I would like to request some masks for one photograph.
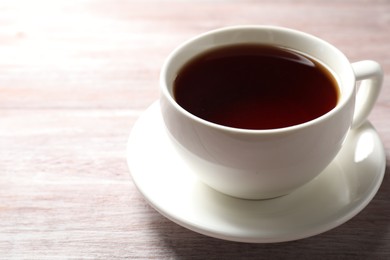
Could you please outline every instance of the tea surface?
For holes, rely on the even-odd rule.
[[[174,97],[178,104],[191,113],[201,118],[211,122],[226,126],[245,129],[268,129],[281,128],[299,124],[312,120],[330,111],[336,106],[338,99],[338,89],[337,82],[331,73],[323,65],[311,58],[291,50],[264,45],[250,44],[242,44],[218,48],[201,54],[188,62],[178,73],[173,86]]]

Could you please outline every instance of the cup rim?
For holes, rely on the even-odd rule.
[[[311,34],[285,27],[270,25],[238,25],[232,26],[224,27],[208,31],[191,38],[185,41],[173,50],[164,61],[160,74],[160,89],[161,93],[170,103],[173,107],[183,115],[200,124],[216,129],[234,133],[259,134],[261,133],[266,134],[283,133],[291,131],[294,131],[314,125],[330,118],[335,114],[339,113],[351,98],[354,92],[355,91],[350,91],[342,96],[346,96],[339,100],[335,107],[326,113],[316,118],[306,122],[285,127],[268,129],[249,129],[232,127],[211,122],[201,118],[191,113],[178,104],[170,92],[167,82],[167,72],[174,57],[184,49],[191,43],[202,38],[215,34],[224,33],[229,31],[253,29],[258,30],[268,30],[294,34],[296,34],[302,37],[307,37],[317,41],[324,45],[338,55],[342,59],[349,64],[351,64],[347,58],[338,48],[326,41]],[[348,66],[349,74],[353,76],[353,84],[355,87],[356,80],[351,66]]]

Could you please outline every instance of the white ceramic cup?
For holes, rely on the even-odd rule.
[[[239,26],[219,29],[201,35],[187,41],[172,52],[163,65],[160,77],[161,96],[160,101],[162,115],[168,132],[176,148],[201,181],[218,191],[235,197],[249,199],[267,199],[287,194],[308,182],[321,173],[335,157],[341,148],[349,130],[360,126],[366,119],[378,97],[383,79],[383,73],[379,64],[373,61],[362,61],[351,64],[342,52],[327,42],[309,34],[285,28],[269,26]],[[190,113],[177,104],[173,96],[173,82],[183,65],[199,54],[209,49],[239,43],[254,43],[265,44],[287,48],[300,52],[320,62],[334,75],[338,82],[340,96],[336,107],[329,112],[311,121],[289,127],[269,130],[251,130],[234,128],[220,125],[204,120]],[[362,81],[358,89],[355,81]]]

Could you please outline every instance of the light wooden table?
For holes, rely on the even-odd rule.
[[[390,0],[313,1],[309,0],[291,1],[286,0],[248,1],[156,1],[96,0],[61,1],[39,0],[3,0],[0,4],[0,259],[262,259],[345,259],[390,259],[390,17]],[[239,24],[268,24],[284,26],[312,33],[336,45],[353,61],[373,59],[381,63],[386,74],[382,93],[370,119],[380,135],[386,150],[387,162],[386,173],[382,186],[373,200],[362,212],[342,226],[317,236],[297,241],[275,244],[250,244],[229,242],[207,237],[188,230],[170,221],[151,208],[136,189],[128,172],[126,161],[126,144],[131,128],[144,110],[159,97],[158,84],[159,70],[164,59],[172,49],[185,40],[200,33],[220,27]]]

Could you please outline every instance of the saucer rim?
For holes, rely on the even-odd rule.
[[[358,214],[370,203],[377,193],[383,181],[386,168],[386,160],[384,146],[374,126],[368,121],[366,123],[370,129],[372,129],[378,142],[377,142],[382,147],[376,147],[380,152],[382,165],[378,167],[376,175],[375,182],[371,185],[372,187],[365,192],[365,196],[353,202],[349,203],[342,208],[349,209],[346,213],[334,219],[320,225],[315,228],[311,227],[304,231],[298,234],[292,233],[286,234],[282,237],[268,237],[268,238],[261,236],[235,236],[230,233],[208,227],[198,225],[180,216],[173,216],[164,210],[163,206],[157,204],[145,193],[132,172],[131,168],[132,168],[129,156],[132,139],[132,135],[139,124],[141,118],[145,117],[155,109],[158,113],[159,101],[156,101],[145,110],[137,120],[132,129],[128,138],[126,156],[130,175],[135,185],[149,205],[162,215],[171,221],[183,227],[200,234],[211,237],[228,241],[250,243],[275,243],[293,241],[311,237],[325,232],[335,228],[343,224],[351,219]]]

